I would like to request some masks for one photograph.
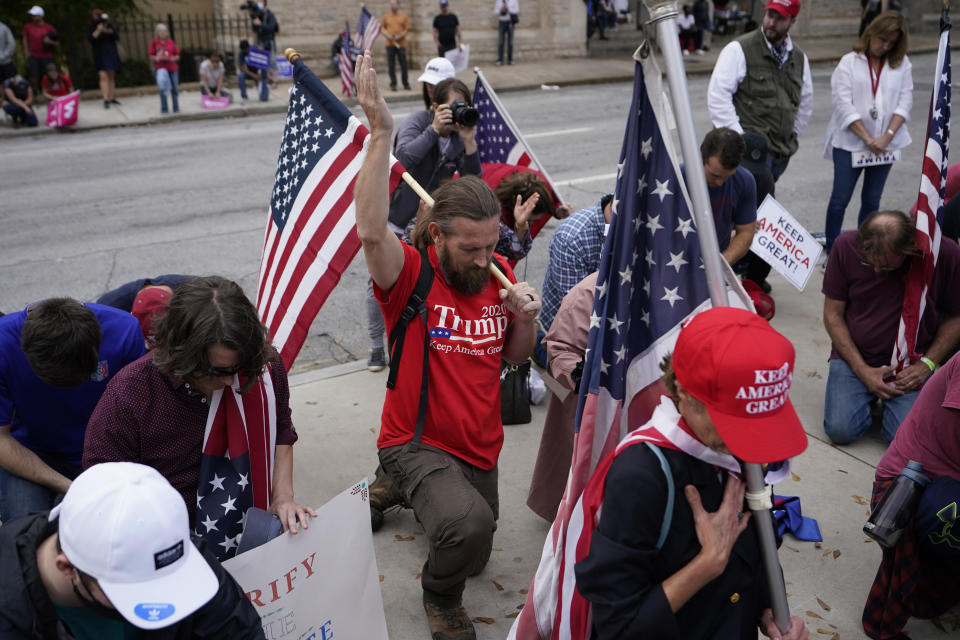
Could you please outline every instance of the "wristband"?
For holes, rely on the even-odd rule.
[[[919,358],[920,362],[924,363],[932,372],[936,372],[937,364],[933,360],[924,356]]]
[[[892,137],[896,136],[895,135],[895,131],[889,128],[888,128],[886,132],[888,134]]]

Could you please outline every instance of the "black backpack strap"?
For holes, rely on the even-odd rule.
[[[425,422],[428,397],[429,331],[427,316],[426,298],[432,286],[434,275],[426,250],[420,249],[421,265],[417,281],[396,325],[390,333],[389,340],[391,351],[387,388],[393,390],[398,372],[407,327],[412,319],[418,314],[421,316],[424,327],[424,336],[421,384],[417,420],[413,439],[409,451],[418,451]]]
[[[432,286],[434,273],[427,254],[425,250],[420,250],[421,262],[419,274],[414,288],[396,324],[390,333],[388,340],[390,351],[389,373],[386,385],[389,390],[394,388],[403,348],[407,326],[416,315],[426,310],[426,298]],[[427,318],[424,314],[424,324]]]

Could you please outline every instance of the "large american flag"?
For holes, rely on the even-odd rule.
[[[257,298],[257,310],[287,368],[291,367],[308,333],[312,321],[361,246],[355,230],[354,182],[366,152],[365,141],[369,132],[301,61],[294,62],[294,81],[277,165],[261,261]],[[396,188],[404,168],[392,158],[390,189]]]
[[[341,33],[341,48],[338,57],[338,66],[342,89],[342,94],[351,97],[356,95],[356,87],[354,75],[354,64],[356,56],[354,54],[354,46],[351,41],[349,34],[349,24],[347,23],[344,30]]]
[[[354,44],[360,52],[371,49],[374,42],[381,32],[381,25],[379,20],[375,19],[365,6],[361,6],[360,14],[356,26],[356,32],[354,36]]]
[[[267,510],[270,502],[277,428],[276,400],[270,371],[268,366],[248,391],[240,395],[241,380],[236,375],[230,388],[217,390],[212,396],[205,431],[199,476],[195,522],[195,534],[208,542],[208,546],[221,561],[235,556],[245,523],[247,510],[254,506]]]
[[[518,128],[509,115],[493,89],[486,81],[482,73],[477,69],[477,79],[474,91],[473,102],[480,115],[475,138],[482,163],[502,163],[523,166],[537,170],[542,174],[552,190],[557,191],[545,170],[523,138]]]
[[[906,277],[903,308],[891,363],[901,369],[921,356],[915,350],[920,321],[924,313],[929,286],[932,280],[939,253],[947,177],[951,106],[950,26],[948,11],[944,9],[941,16],[941,32],[936,69],[928,117],[927,132],[917,204],[915,240],[923,254],[921,259],[913,260]]]
[[[574,576],[575,547],[584,528],[582,513],[573,508],[601,458],[611,452],[629,429],[642,425],[650,417],[662,391],[659,364],[663,356],[672,351],[682,320],[711,305],[698,240],[685,189],[681,183],[659,102],[661,96],[659,70],[649,57],[636,66],[633,98],[618,167],[612,225],[601,256],[578,411],[572,466],[558,513],[545,542],[541,559],[524,607],[511,630],[509,638],[583,638],[577,630],[589,629],[589,609],[576,591]]]

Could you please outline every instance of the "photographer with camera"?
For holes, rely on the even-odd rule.
[[[94,63],[97,70],[104,108],[109,108],[111,104],[120,105],[119,101],[115,97],[115,75],[120,66],[120,61],[117,43],[118,37],[116,29],[108,20],[109,16],[100,9],[93,9],[91,21],[87,31],[87,36],[93,50]]]
[[[471,92],[463,82],[455,78],[447,78],[439,81],[434,87],[430,108],[412,114],[404,120],[398,129],[394,145],[394,154],[415,180],[429,192],[453,178],[454,174],[482,176],[482,168],[475,137],[479,113],[471,105]],[[383,317],[373,294],[372,285],[368,285],[366,303],[371,352],[367,367],[372,372],[380,371],[386,366]],[[388,227],[400,238],[417,212],[420,199],[406,183],[401,183],[393,192],[389,208]]]
[[[269,80],[271,84],[275,86],[277,70],[275,57],[276,53],[275,35],[279,30],[279,26],[275,16],[267,7],[267,0],[256,2],[250,0],[240,7],[247,11],[251,18],[252,29],[256,33],[258,46],[269,54],[269,70],[261,72],[262,77]]]

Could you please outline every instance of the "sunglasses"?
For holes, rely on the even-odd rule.
[[[231,377],[243,371],[243,366],[238,366],[230,368],[225,368],[210,366],[202,370],[205,375],[216,378],[223,377]]]

